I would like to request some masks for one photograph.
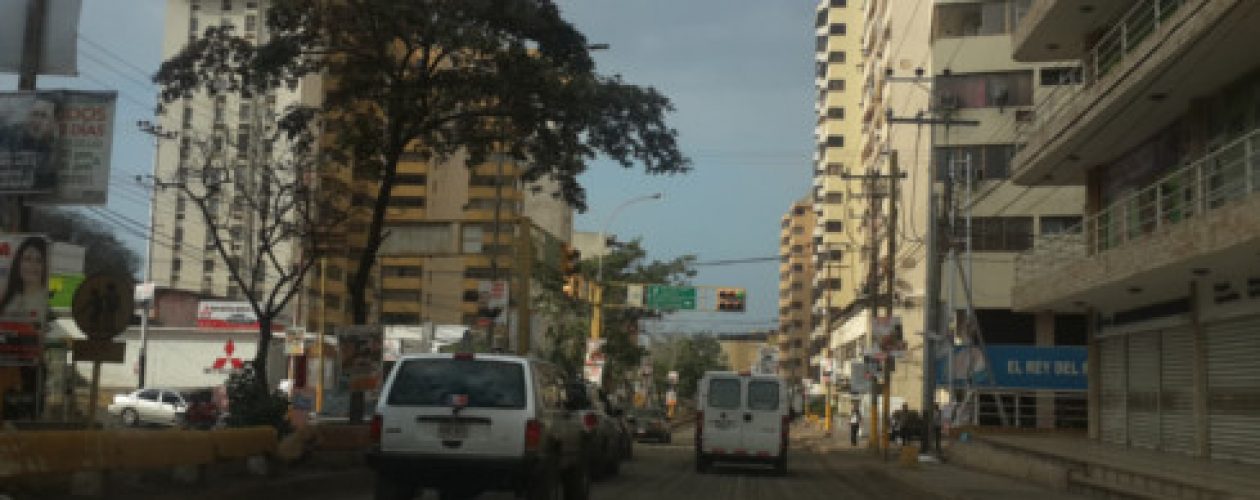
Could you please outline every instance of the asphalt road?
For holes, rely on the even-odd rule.
[[[593,484],[592,498],[598,500],[818,500],[878,498],[924,498],[923,492],[889,480],[871,466],[865,457],[858,455],[831,454],[825,457],[796,445],[789,453],[789,473],[785,476],[777,476],[768,468],[749,466],[719,466],[704,475],[694,471],[691,431],[676,431],[672,445],[637,443],[634,460],[622,464],[621,475]],[[321,492],[304,492],[300,499],[371,500],[371,484],[365,481],[361,489]],[[489,500],[505,500],[513,498],[509,493],[487,493],[478,498]],[[437,494],[431,491],[425,493],[424,499],[437,499]]]

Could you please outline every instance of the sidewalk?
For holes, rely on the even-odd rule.
[[[952,500],[990,500],[996,498],[1018,498],[1022,500],[1063,500],[1079,498],[1079,496],[1051,490],[1012,479],[973,471],[962,467],[945,463],[919,463],[911,467],[902,466],[898,461],[899,447],[894,445],[886,461],[875,455],[862,442],[856,447],[850,446],[847,428],[842,433],[836,428],[830,437],[825,436],[822,429],[801,425],[791,429],[799,445],[818,453],[834,463],[859,464],[874,476],[884,480],[898,482],[921,491],[926,495]]]

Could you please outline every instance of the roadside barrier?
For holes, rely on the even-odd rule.
[[[247,469],[256,474],[268,473],[267,461],[276,451],[278,436],[273,427],[250,427],[201,431],[179,430],[84,430],[12,431],[0,432],[0,485],[15,480],[71,476],[71,489],[87,484],[81,494],[98,495],[104,489],[105,475],[112,472],[158,471],[169,469],[177,480],[187,482],[200,480],[204,467],[227,462],[245,461]]]

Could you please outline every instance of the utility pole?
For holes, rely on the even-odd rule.
[[[941,302],[941,284],[942,262],[944,257],[941,233],[943,228],[953,228],[942,220],[942,211],[938,206],[934,188],[931,188],[928,206],[928,233],[927,284],[924,319],[923,374],[922,409],[927,425],[921,436],[920,448],[923,453],[930,451],[935,440],[935,391],[935,352],[933,336],[942,334],[944,330]],[[944,125],[947,139],[950,126],[979,126],[979,120],[956,120],[946,115],[929,119],[921,113],[913,118],[888,116],[888,122],[895,124],[929,125],[930,129],[930,141],[935,149],[936,137],[936,125]],[[953,176],[947,174],[939,207],[951,207],[953,203]],[[934,186],[937,172],[942,166],[937,164],[938,156],[934,150],[929,159],[929,185]],[[944,234],[944,240],[952,242],[953,234]],[[923,78],[931,83],[933,78]]]
[[[895,151],[890,158],[891,174],[870,173],[861,175],[841,174],[844,180],[864,180],[868,182],[867,195],[870,202],[867,215],[869,259],[868,266],[868,275],[865,287],[866,297],[866,305],[869,311],[867,351],[873,353],[874,343],[874,321],[879,303],[879,252],[877,224],[881,196],[878,190],[880,181],[888,180],[890,184],[889,195],[896,194],[896,182],[906,174],[897,170]],[[882,422],[887,422],[891,383],[889,366],[886,360],[882,373],[872,385],[870,407],[870,431],[868,435],[868,443],[870,448],[877,451],[887,449],[886,432],[881,432],[880,395],[884,396]],[[895,284],[895,278],[892,274],[895,258],[895,232],[896,203],[890,197],[890,221],[888,234],[890,251],[889,258],[889,318],[892,314],[892,288]]]

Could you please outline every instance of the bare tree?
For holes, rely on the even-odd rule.
[[[239,298],[249,303],[258,320],[258,350],[253,362],[259,384],[266,384],[266,360],[276,321],[303,287],[305,277],[319,257],[319,244],[343,221],[348,207],[347,189],[337,187],[335,176],[322,175],[316,147],[314,126],[288,127],[282,124],[264,126],[257,134],[241,134],[236,141],[226,128],[221,128],[208,137],[179,136],[175,138],[184,150],[182,163],[174,179],[156,179],[162,189],[175,189],[195,207],[205,225],[208,245],[212,245],[224,272],[239,291]]]

